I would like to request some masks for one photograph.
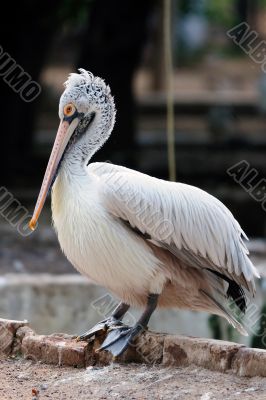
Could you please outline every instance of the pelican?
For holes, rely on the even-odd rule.
[[[60,123],[33,215],[29,227],[34,230],[48,193],[52,189],[52,219],[62,250],[73,265],[79,272],[116,295],[121,301],[112,314],[82,335],[79,339],[88,339],[101,330],[107,330],[107,336],[100,349],[107,349],[115,356],[122,354],[138,334],[147,328],[150,317],[157,307],[167,307],[209,312],[224,317],[243,335],[248,334],[236,317],[232,304],[243,313],[246,309],[247,293],[255,295],[255,278],[260,276],[248,256],[248,251],[244,241],[247,237],[229,210],[217,199],[199,188],[181,183],[169,182],[120,166],[109,163],[89,163],[92,156],[105,142],[111,134],[115,121],[116,110],[109,86],[102,79],[80,68],[78,73],[71,73],[65,83],[65,89],[60,99],[59,108]],[[130,306],[140,307],[145,310],[132,328],[120,322]]]

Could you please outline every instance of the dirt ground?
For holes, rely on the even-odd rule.
[[[31,361],[6,359],[0,361],[0,400],[7,400],[35,400],[50,399],[57,400],[124,399],[131,400],[135,399],[170,400],[180,399],[189,400],[195,399],[204,400],[245,400],[249,399],[266,400],[266,378],[241,378],[234,375],[218,373],[192,366],[185,368],[172,368],[154,367],[133,364],[129,365],[114,364],[106,367],[90,367],[85,370],[81,369],[65,368],[33,363]]]

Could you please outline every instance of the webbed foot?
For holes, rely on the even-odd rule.
[[[136,325],[130,328],[131,327],[124,326],[111,329],[103,343],[98,351],[106,350],[110,351],[115,357],[120,355],[131,345],[133,340],[138,334],[145,329],[140,325]]]
[[[87,331],[77,337],[77,341],[87,340],[89,339],[96,334],[102,332],[106,332],[109,328],[113,328],[113,329],[121,327],[125,327],[125,325],[119,320],[113,317],[110,317],[106,319],[99,322],[93,327]]]

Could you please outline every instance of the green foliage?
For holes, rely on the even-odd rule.
[[[85,22],[88,14],[88,12],[90,5],[93,1],[98,1],[96,0],[63,0],[62,5],[59,10],[59,16],[60,20],[67,23],[71,25],[75,24],[81,24]]]
[[[257,348],[266,349],[266,304],[264,304],[261,310],[261,314],[258,331],[257,330],[257,334],[252,337],[251,343],[251,347]]]
[[[210,0],[206,0],[205,7],[205,14],[210,22],[215,24],[222,25],[226,27],[230,27],[237,23],[236,16],[236,11],[234,6],[234,2],[231,0],[222,0],[216,1]]]
[[[234,338],[236,331],[234,327],[228,323],[227,326],[227,336],[228,340],[233,341],[234,339]]]
[[[258,5],[259,7],[266,8],[266,0],[258,0]]]
[[[209,22],[215,24],[230,28],[240,21],[237,20],[236,7],[235,2],[231,0],[221,0],[217,1],[213,0],[203,0],[199,1],[193,0],[181,0],[179,4],[179,9],[180,13],[184,15],[190,13],[201,14],[206,16]],[[266,0],[261,1],[266,4]]]
[[[222,339],[222,333],[220,323],[220,317],[216,315],[211,315],[208,320],[208,323],[213,335],[213,338],[216,339]]]

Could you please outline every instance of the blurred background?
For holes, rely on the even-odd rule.
[[[7,189],[20,205],[32,212],[36,200],[58,125],[58,103],[67,75],[81,67],[105,79],[110,86],[117,106],[117,122],[110,140],[92,160],[110,161],[165,179],[169,178],[166,127],[166,82],[164,34],[164,0],[57,0],[38,3],[26,0],[21,2],[6,4],[0,28],[2,53],[0,57],[0,103],[1,135],[0,184]],[[266,260],[266,214],[261,204],[228,175],[227,169],[245,159],[257,172],[257,181],[266,177],[266,76],[261,63],[256,62],[228,36],[227,31],[244,21],[257,33],[257,45],[266,39],[266,0],[172,0],[170,34],[172,43],[176,172],[177,180],[197,186],[216,196],[228,206],[251,239],[249,245],[253,260],[264,277]],[[0,317],[28,319],[39,333],[61,332],[80,333],[102,318],[109,303],[104,290],[93,286],[77,274],[62,254],[51,224],[50,204],[48,200],[37,231],[33,235],[21,236],[16,224],[11,224],[0,196],[1,232],[0,259]],[[243,341],[223,320],[205,314],[167,310],[158,312],[152,318],[151,329]],[[251,333],[245,343],[264,348],[264,330],[266,306],[266,286],[263,279],[259,282],[258,297],[250,300],[252,313],[246,316],[246,329]],[[4,51],[41,87],[41,93],[34,100],[26,102],[20,92],[7,83],[4,78],[9,66],[3,60]],[[9,207],[14,210],[14,202]]]

